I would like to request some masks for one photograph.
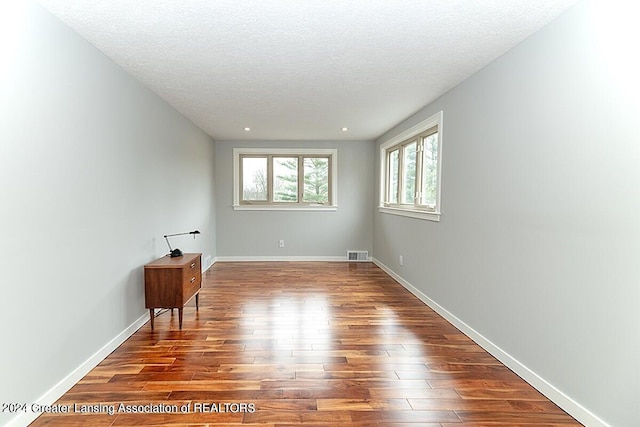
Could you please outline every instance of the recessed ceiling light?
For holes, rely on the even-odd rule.
[[[250,127],[244,127],[244,131],[248,132],[252,129]]]
[[[343,127],[340,129],[344,132],[347,132],[348,130],[348,128],[347,127]]]

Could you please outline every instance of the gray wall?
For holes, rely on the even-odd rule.
[[[99,52],[39,6],[14,6],[13,15],[3,14],[2,21],[3,62],[0,83],[0,198],[2,205],[0,212],[0,244],[2,350],[0,354],[0,402],[34,402],[145,313],[142,266],[167,252],[162,234],[199,228],[203,233],[198,240],[176,238],[174,243],[182,249],[215,256],[215,214],[213,181],[214,141]],[[0,426],[11,417],[2,412]]]
[[[600,11],[593,11],[591,3],[583,2],[450,92],[379,139],[379,143],[440,110],[444,110],[443,139],[442,218],[438,223],[376,213],[374,220],[374,255],[380,262],[488,340],[589,411],[614,426],[638,426],[640,342],[640,146],[638,66],[635,50],[624,50],[633,39],[615,38],[615,27],[606,30]],[[631,70],[615,62],[627,57],[637,62]],[[617,58],[607,55],[620,49],[624,55]],[[404,255],[404,266],[399,266],[398,255]]]
[[[216,141],[215,179],[217,187],[217,256],[224,257],[346,257],[346,251],[351,249],[372,251],[373,184],[373,142],[336,142],[288,141],[284,142],[264,141]],[[338,150],[338,210],[334,212],[238,211],[233,211],[233,150],[237,147],[303,148],[333,148]],[[285,248],[278,248],[279,239],[285,239]]]

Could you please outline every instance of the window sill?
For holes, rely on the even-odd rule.
[[[410,209],[396,208],[380,206],[378,212],[382,213],[403,216],[413,218],[438,222],[440,221],[440,213],[430,212],[421,211],[416,209]]]
[[[337,205],[330,206],[316,205],[292,206],[268,205],[233,205],[233,209],[237,211],[337,211]]]

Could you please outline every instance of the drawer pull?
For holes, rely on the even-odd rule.
[[[192,283],[194,283],[196,279],[194,278],[196,277],[192,277],[190,281]]]
[[[194,263],[191,263],[190,268],[194,268],[196,265],[195,261]]]

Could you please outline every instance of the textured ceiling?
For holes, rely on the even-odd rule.
[[[372,140],[461,82],[553,19],[578,1],[567,0],[271,0],[40,0],[45,7],[217,140],[233,139]]]

